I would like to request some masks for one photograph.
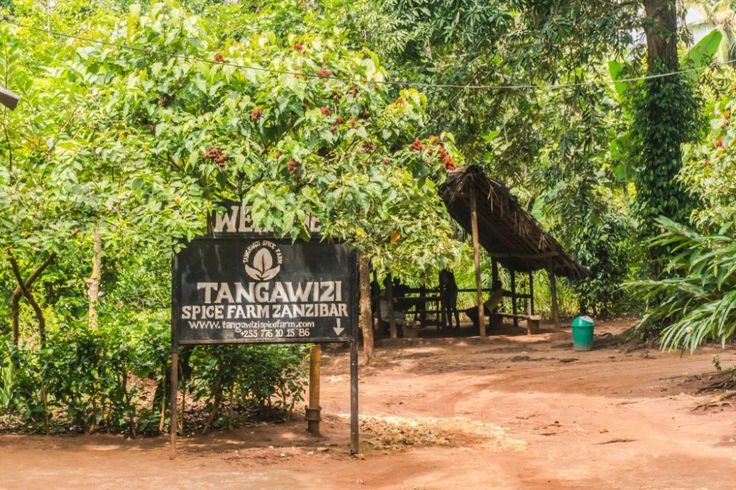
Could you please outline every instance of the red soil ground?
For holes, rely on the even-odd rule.
[[[584,353],[572,352],[568,331],[532,335],[444,339],[403,339],[383,342],[375,367],[361,369],[362,454],[358,459],[348,456],[349,377],[346,352],[326,352],[323,371],[323,438],[306,436],[303,416],[283,425],[265,424],[181,440],[178,457],[171,462],[165,438],[131,440],[107,435],[53,437],[0,435],[0,488],[412,488],[664,488],[736,489],[736,409],[726,401],[717,402],[717,394],[695,394],[714,373],[712,358],[717,354],[724,366],[736,365],[736,349],[707,348],[693,355],[609,346]],[[629,324],[611,321],[595,331],[619,332]],[[707,401],[716,401],[709,409],[696,408]]]

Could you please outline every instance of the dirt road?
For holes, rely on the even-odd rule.
[[[736,364],[736,351],[710,348],[692,356],[641,349],[628,352],[612,346],[578,354],[570,349],[569,333],[561,332],[530,336],[453,339],[402,339],[381,346],[376,367],[363,369],[360,383],[363,442],[361,459],[347,456],[349,398],[346,353],[326,355],[323,382],[323,439],[307,437],[303,418],[282,425],[262,425],[182,440],[178,458],[170,462],[165,438],[134,440],[104,435],[57,437],[0,435],[0,488],[378,488],[441,489],[452,488],[667,488],[731,489],[736,487],[736,409],[724,402],[703,410],[694,408],[715,396],[695,394],[713,372],[712,356],[718,355],[724,367]],[[596,331],[619,331],[627,325],[615,321]]]

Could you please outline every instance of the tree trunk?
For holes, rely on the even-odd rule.
[[[16,347],[19,346],[19,324],[20,306],[19,302],[22,291],[18,285],[11,296],[11,309],[12,331],[12,340]]]
[[[51,254],[32,274],[27,281],[23,282],[18,266],[16,261],[14,268],[14,275],[17,270],[16,280],[18,283],[11,297],[11,310],[12,330],[13,342],[17,347],[19,344],[19,326],[20,304],[20,299],[23,294],[24,288],[30,291],[34,283],[47,267],[52,263],[55,258],[55,254]],[[11,260],[15,262],[13,257]]]
[[[644,27],[647,39],[648,61],[649,72],[656,70],[658,64],[662,64],[666,68],[674,71],[678,69],[679,63],[677,49],[677,0],[643,0],[646,17]]]
[[[93,237],[93,246],[92,271],[88,281],[88,324],[90,329],[94,330],[98,328],[99,324],[97,306],[99,296],[101,279],[102,243],[98,224],[95,229]]]
[[[362,253],[359,257],[360,304],[360,325],[363,335],[363,350],[366,364],[373,363],[374,353],[373,322],[371,308],[371,293],[370,282],[369,259]]]
[[[682,223],[687,220],[695,203],[683,184],[677,178],[682,165],[682,144],[697,138],[700,126],[699,117],[701,111],[691,83],[676,73],[679,69],[677,46],[678,17],[676,0],[643,0],[645,13],[644,26],[647,42],[648,73],[651,77],[643,82],[634,99],[635,111],[633,130],[637,158],[635,171],[636,197],[635,210],[639,224],[639,240],[646,240],[660,233],[656,221],[660,215]],[[664,247],[648,247],[648,266],[651,278],[659,278],[663,271],[660,258],[671,253]]]
[[[34,310],[38,321],[38,327],[40,338],[40,344],[42,348],[45,346],[46,337],[45,326],[45,319],[42,310],[30,291],[23,279],[17,261],[11,255],[10,260],[12,270],[18,284],[27,300]]]

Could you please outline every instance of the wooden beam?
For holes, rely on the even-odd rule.
[[[516,299],[517,301],[516,288],[516,284],[515,271],[511,269],[510,274],[511,290],[512,312],[514,316],[513,321],[515,327],[518,327],[517,306]]]
[[[553,322],[556,328],[559,328],[560,324],[559,311],[557,295],[556,278],[554,271],[551,268],[547,270],[549,280],[551,297],[551,314]]]
[[[391,275],[388,275],[388,282],[386,290],[387,300],[387,306],[389,318],[390,338],[394,339],[398,337],[394,312],[393,282],[393,279]]]
[[[529,272],[529,300],[528,298],[529,304],[529,316],[534,315],[534,281],[533,272]]]
[[[478,226],[477,203],[477,198],[475,188],[471,187],[471,222],[475,273],[478,310],[479,333],[481,337],[486,337],[486,332],[485,317],[482,290],[480,263],[480,251]]]
[[[556,251],[545,252],[532,254],[501,253],[495,253],[492,255],[496,258],[508,258],[524,260],[536,260],[556,257],[560,255],[560,253]]]

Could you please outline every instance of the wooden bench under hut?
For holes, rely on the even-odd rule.
[[[534,315],[533,271],[546,270],[549,276],[551,295],[551,314],[555,325],[559,326],[559,313],[556,286],[556,277],[561,276],[573,279],[581,279],[588,275],[589,271],[568,255],[551,235],[543,230],[538,221],[522,207],[504,184],[488,178],[479,166],[472,165],[451,173],[440,188],[440,193],[450,214],[472,237],[473,244],[478,312],[474,315],[478,320],[480,336],[486,336],[486,320],[480,266],[480,245],[484,248],[492,259],[492,275],[494,283],[499,279],[498,263],[502,264],[510,273],[510,291],[504,295],[511,297],[512,313],[494,313],[490,315],[491,321],[500,321],[503,316],[511,317],[516,327],[521,319],[526,320],[528,332],[532,333],[539,328],[539,317]],[[529,290],[525,293],[517,292],[516,273],[525,273],[529,275]],[[526,312],[518,312],[518,299],[526,301]]]

